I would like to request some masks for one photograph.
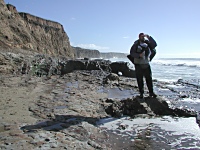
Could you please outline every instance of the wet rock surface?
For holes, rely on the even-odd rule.
[[[131,99],[129,98],[125,100],[117,101],[113,101],[112,104],[106,110],[107,113],[114,117],[120,117],[126,115],[133,117],[136,115],[141,114],[147,114],[153,116],[162,116],[166,115],[184,117],[197,117],[197,115],[195,111],[191,111],[186,109],[172,108],[170,108],[166,101],[161,98],[162,97],[156,98],[146,97],[145,99],[141,99],[137,97]]]
[[[158,143],[154,140],[155,144],[149,144],[147,137],[151,130],[154,134],[161,132],[156,128],[152,128],[141,130],[137,137],[131,135],[123,137],[107,129],[96,124],[100,119],[104,119],[113,116],[119,118],[126,116],[130,116],[132,121],[138,118],[150,118],[166,116],[166,115],[179,117],[181,116],[197,118],[195,112],[185,107],[180,108],[178,102],[182,99],[179,95],[180,90],[179,83],[175,83],[171,84],[154,81],[155,88],[159,96],[156,98],[150,98],[146,96],[148,94],[146,86],[145,89],[145,98],[142,100],[137,97],[138,92],[136,79],[119,76],[100,70],[93,70],[89,71],[83,70],[81,71],[73,71],[62,76],[58,75],[44,76],[41,77],[31,76],[28,79],[26,74],[18,76],[10,75],[2,75],[0,84],[1,88],[0,93],[2,97],[0,101],[1,105],[0,110],[1,115],[0,118],[0,148],[3,149],[87,149],[157,149],[161,146],[167,148],[171,148],[169,144]],[[123,132],[131,126],[120,123],[116,129]],[[182,93],[187,94],[189,98],[193,96],[193,91],[186,91],[182,89]],[[174,86],[179,86],[178,90],[174,89]],[[195,90],[195,87],[186,86]],[[109,82],[104,82],[106,78]],[[164,93],[162,89],[167,89]],[[112,122],[110,119],[108,122]],[[136,126],[134,130],[138,128]],[[134,139],[134,142],[130,141]]]

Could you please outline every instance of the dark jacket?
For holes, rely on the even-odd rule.
[[[140,42],[139,40],[135,41],[132,47],[131,46],[130,54],[134,59],[134,64],[148,64],[150,60],[151,61],[152,60],[156,53],[155,48],[157,45],[156,41],[150,36],[150,38],[143,43],[145,43],[149,46],[145,48],[142,48],[141,50]],[[140,57],[140,54],[142,54],[142,57]]]

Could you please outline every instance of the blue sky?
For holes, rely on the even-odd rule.
[[[139,32],[143,32],[152,36],[158,42],[157,53],[157,57],[175,57],[177,58],[182,57],[186,58],[190,57],[195,58],[200,58],[200,34],[200,0],[121,0],[57,0],[59,1],[51,0],[5,0],[6,3],[14,4],[19,12],[26,12],[40,17],[58,22],[62,24],[70,40],[71,45],[85,48],[96,49],[102,52],[118,52],[129,53],[130,48],[135,40],[137,40]]]

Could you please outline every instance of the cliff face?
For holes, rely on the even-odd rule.
[[[100,52],[97,50],[93,50],[85,49],[78,47],[73,47],[75,53],[75,57],[78,58],[99,58],[100,56]]]
[[[100,58],[100,57],[104,59],[117,58],[127,58],[127,54],[123,53],[112,52],[108,52],[102,53],[97,50],[84,49],[79,47],[73,47],[76,59],[77,58]]]
[[[52,55],[60,55],[72,58],[74,57],[74,52],[70,45],[69,39],[67,35],[64,30],[62,25],[56,22],[51,21],[40,18],[26,13],[18,13],[15,7],[9,4],[7,6],[4,1],[0,0],[0,47],[3,48],[8,48],[13,49],[17,48],[26,49],[41,53],[46,53]]]

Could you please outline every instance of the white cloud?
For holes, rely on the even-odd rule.
[[[79,44],[75,46],[77,47],[81,47],[82,48],[89,49],[102,50],[109,50],[109,47],[106,47],[98,46],[94,44]]]
[[[125,36],[123,37],[124,39],[131,38],[129,36]]]
[[[76,20],[76,18],[72,17],[71,20]]]

